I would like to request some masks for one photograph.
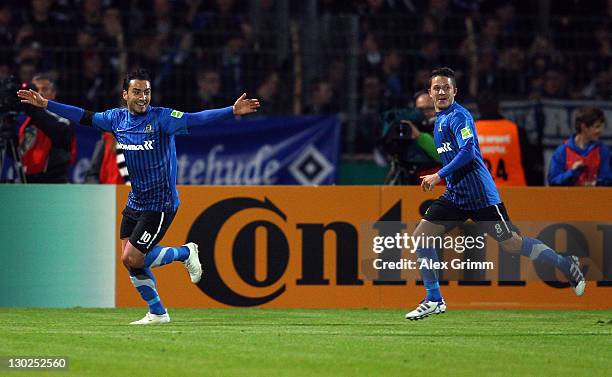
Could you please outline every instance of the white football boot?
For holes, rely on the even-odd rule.
[[[446,309],[446,305],[444,300],[438,301],[429,301],[424,298],[414,310],[406,314],[405,318],[409,320],[416,320],[423,319],[427,317],[432,314],[440,314],[445,313]]]
[[[189,273],[192,283],[197,283],[200,281],[202,274],[202,267],[199,258],[198,253],[199,255],[198,245],[192,242],[185,245],[189,250],[189,257],[183,262],[185,266]]]
[[[570,276],[569,278],[572,288],[577,296],[582,296],[584,293],[586,282],[583,274],[580,269],[579,257],[573,256],[567,256],[566,258],[570,264]]]
[[[165,314],[159,315],[153,314],[149,312],[140,320],[134,321],[129,324],[132,325],[140,325],[161,324],[168,323],[170,322],[170,318],[167,312]]]

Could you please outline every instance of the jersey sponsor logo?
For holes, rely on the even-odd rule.
[[[150,123],[146,125],[144,132],[147,133],[151,133],[153,132],[153,128],[152,123],[151,125]]]
[[[463,140],[467,139],[473,136],[473,134],[470,127],[468,126],[467,126],[462,129],[461,128],[461,132],[462,140]]]
[[[451,144],[450,142],[444,142],[446,143],[442,143],[442,146],[437,148],[438,155],[439,154],[441,154],[445,152],[449,152],[452,151]]]
[[[151,140],[147,141],[144,141],[144,144],[140,145],[131,144],[127,144],[117,143],[117,148],[130,151],[143,150],[152,150],[153,148],[153,144],[155,140]]]
[[[182,117],[184,113],[176,110],[173,110],[170,115],[171,116],[176,118],[179,119]]]

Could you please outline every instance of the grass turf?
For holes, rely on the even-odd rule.
[[[465,376],[570,375],[609,376],[612,369],[612,311],[454,311],[415,322],[405,321],[403,310],[330,310],[202,309],[169,309],[173,323],[154,326],[128,326],[129,321],[141,318],[146,309],[77,309],[0,309],[0,355],[69,356],[70,370],[63,372],[28,372],[28,375],[123,376],[187,376],[191,375],[222,376],[357,376],[442,375]],[[22,373],[0,371],[1,375],[26,375]]]

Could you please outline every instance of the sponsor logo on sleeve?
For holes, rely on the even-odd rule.
[[[468,126],[467,126],[462,129],[461,128],[461,132],[462,140],[463,140],[467,139],[473,136],[473,134],[470,127]]]
[[[182,117],[184,113],[176,110],[173,110],[170,115],[172,117],[176,117],[174,118],[180,119]]]

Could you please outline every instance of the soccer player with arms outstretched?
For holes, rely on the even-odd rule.
[[[170,317],[161,302],[156,289],[156,281],[151,269],[176,261],[183,261],[193,283],[199,283],[202,273],[197,244],[191,243],[178,247],[168,247],[157,245],[171,224],[178,208],[179,202],[176,186],[177,165],[174,135],[187,133],[191,127],[209,125],[227,119],[256,112],[260,105],[258,99],[247,99],[245,92],[232,106],[193,113],[185,113],[167,108],[149,106],[151,98],[151,80],[146,70],[137,70],[125,76],[122,94],[128,108],[117,108],[101,112],[94,112],[48,100],[33,90],[21,90],[17,92],[21,102],[46,109],[79,124],[95,127],[102,131],[112,132],[123,150],[131,181],[131,189],[123,215],[120,231],[122,246],[122,261],[129,273],[131,280],[143,299],[147,302],[149,310],[145,317],[130,324],[143,325],[170,322]]]
[[[423,176],[421,186],[425,191],[431,190],[444,178],[446,182],[446,192],[439,198],[433,202],[416,228],[412,236],[441,236],[455,226],[469,219],[484,225],[488,234],[495,238],[506,251],[516,253],[553,266],[560,270],[568,279],[576,295],[581,296],[585,288],[585,279],[579,267],[579,259],[575,256],[561,256],[539,240],[519,235],[511,223],[493,180],[483,160],[480,150],[473,119],[469,111],[454,101],[457,91],[454,72],[448,68],[441,68],[433,71],[430,77],[429,94],[433,100],[437,116],[434,128],[434,141],[444,166],[435,174]],[[420,272],[427,294],[414,310],[406,314],[406,319],[413,320],[421,319],[433,314],[440,314],[446,312],[446,304],[440,293],[437,270],[422,268]],[[416,250],[420,266],[421,261],[437,261],[436,249],[423,247]]]

